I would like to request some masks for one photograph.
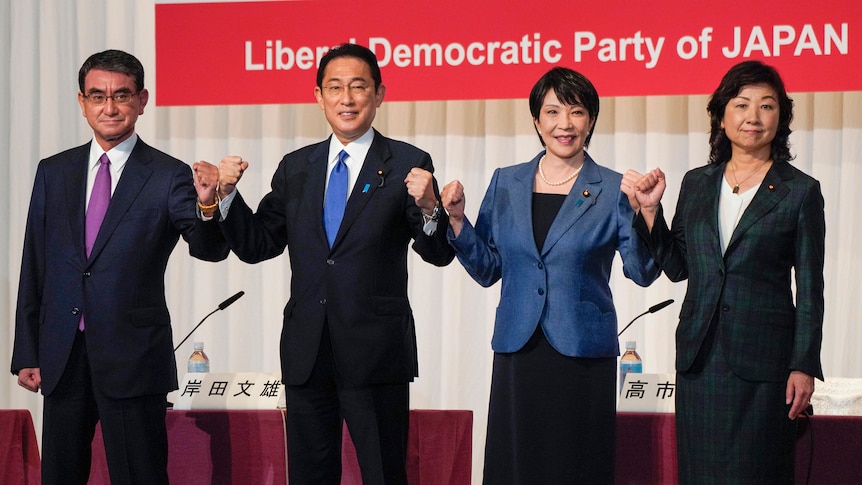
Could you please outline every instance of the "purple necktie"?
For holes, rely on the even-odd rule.
[[[345,162],[348,157],[347,151],[342,150],[338,156],[338,160],[330,175],[329,182],[326,192],[324,206],[324,225],[330,248],[332,247],[343,217],[346,204],[348,188],[348,169]]]
[[[111,197],[111,186],[110,161],[106,153],[99,158],[100,166],[97,173],[92,190],[89,203],[86,214],[85,233],[85,244],[86,256],[89,257],[101,225],[107,210]],[[79,323],[79,330],[84,331],[84,320],[83,315]]]

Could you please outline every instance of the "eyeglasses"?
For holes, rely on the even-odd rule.
[[[124,105],[130,103],[133,97],[140,93],[133,93],[119,92],[109,96],[102,93],[94,93],[87,95],[83,95],[83,98],[93,105],[99,106],[105,104],[109,98],[116,104]]]
[[[334,84],[322,87],[323,92],[330,97],[337,97],[342,96],[345,92],[349,91],[352,96],[365,96],[372,87],[366,84],[356,83],[351,85]]]

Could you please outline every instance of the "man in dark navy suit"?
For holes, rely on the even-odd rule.
[[[232,249],[242,261],[254,263],[280,255],[287,247],[291,263],[291,295],[285,308],[281,344],[281,362],[288,403],[289,476],[291,484],[339,484],[341,473],[341,431],[345,421],[354,444],[365,484],[406,484],[406,451],[409,409],[409,384],[418,373],[414,321],[407,295],[407,252],[409,244],[426,261],[442,267],[455,257],[446,239],[449,218],[441,208],[430,155],[405,143],[386,138],[371,127],[385,93],[376,56],[366,47],[346,43],[329,51],[320,61],[315,96],[333,131],[331,138],[285,155],[272,178],[272,188],[254,214],[234,187],[249,164],[238,157],[226,157],[215,171],[220,172],[221,231]]]
[[[187,240],[192,256],[216,262],[227,257],[227,246],[210,242],[220,236],[217,224],[199,220],[196,205],[208,208],[215,199],[214,180],[195,188],[190,166],[145,144],[135,133],[135,123],[149,101],[140,60],[122,51],[110,50],[91,55],[80,68],[78,100],[83,114],[94,133],[92,141],[43,160],[38,165],[27,221],[17,304],[15,340],[11,368],[23,388],[44,394],[42,454],[42,484],[86,484],[90,473],[91,445],[96,423],[100,420],[112,484],[167,484],[166,394],[178,386],[164,278],[167,261],[180,236]]]

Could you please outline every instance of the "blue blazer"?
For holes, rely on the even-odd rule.
[[[475,228],[467,220],[458,238],[450,231],[450,243],[455,247],[458,259],[476,281],[487,288],[502,278],[501,300],[497,310],[492,346],[494,352],[514,352],[522,348],[540,324],[551,345],[561,354],[578,357],[612,357],[618,355],[617,318],[609,285],[610,274],[615,251],[622,256],[624,275],[639,285],[648,286],[661,274],[647,248],[631,231],[633,212],[626,197],[620,191],[621,174],[597,165],[587,154],[581,172],[550,228],[543,249],[537,249],[533,233],[532,206],[534,179],[541,152],[530,162],[496,170],[481,206]]]
[[[11,367],[13,374],[24,368],[40,368],[43,395],[50,395],[61,378],[71,351],[82,312],[86,315],[86,343],[93,385],[112,398],[125,398],[165,393],[178,388],[169,312],[165,298],[164,274],[169,257],[181,235],[188,241],[192,256],[213,261],[223,260],[228,254],[227,245],[208,242],[219,236],[218,224],[199,221],[196,212],[196,196],[190,166],[149,146],[138,139],[122,173],[89,258],[85,254],[85,214],[89,143],[52,156],[39,163],[31,198],[26,228],[17,303],[15,338]]]

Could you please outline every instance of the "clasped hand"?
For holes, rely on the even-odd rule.
[[[193,164],[194,180],[196,191],[201,202],[208,205],[215,201],[215,192],[218,191],[218,197],[223,199],[233,192],[236,186],[249,164],[239,156],[227,156],[222,159],[218,167],[206,161],[198,161]]]

